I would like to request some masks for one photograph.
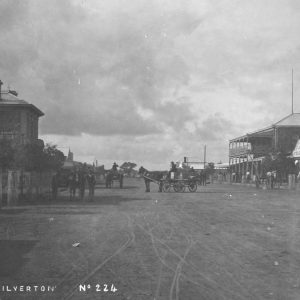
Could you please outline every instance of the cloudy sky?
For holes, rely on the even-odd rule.
[[[235,137],[271,124],[291,112],[291,71],[294,67],[294,89],[295,111],[300,111],[300,0],[75,0],[0,0],[0,78],[5,84],[18,91],[20,97],[39,107],[46,115],[40,119],[40,134],[42,139],[62,147],[70,147],[76,159],[90,161],[95,159],[109,167],[112,162],[133,161],[151,169],[167,169],[171,160],[182,160],[183,156],[203,158],[203,145],[207,144],[208,161],[228,161],[228,140]]]

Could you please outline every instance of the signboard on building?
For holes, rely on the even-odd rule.
[[[294,150],[293,151],[292,155],[294,156],[292,157],[299,158],[300,158],[300,138],[297,142],[297,143]]]

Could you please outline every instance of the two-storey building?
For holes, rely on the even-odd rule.
[[[300,113],[293,113],[274,124],[263,129],[255,131],[233,139],[229,141],[229,166],[233,181],[240,181],[245,176],[250,176],[251,179],[254,174],[262,175],[261,165],[262,161],[266,155],[280,152],[287,156],[291,155],[300,137]]]

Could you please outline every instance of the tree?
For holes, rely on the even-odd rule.
[[[55,147],[57,146],[48,144],[44,145],[44,143],[42,140],[38,140],[34,143],[22,145],[14,143],[14,141],[3,139],[0,142],[0,208],[2,205],[2,175],[3,171],[11,168],[21,170],[21,178],[24,171],[34,171],[40,173],[44,171],[58,171],[63,164],[64,160],[64,154]],[[21,180],[21,196],[23,193],[23,180]]]
[[[3,171],[4,170],[12,166],[14,161],[14,149],[10,140],[5,139],[1,139],[0,142],[0,167]]]
[[[40,172],[44,170],[45,160],[44,149],[44,145],[41,145],[34,143],[30,144],[26,144],[18,148],[15,154],[15,160],[14,160],[16,169],[17,168],[26,171],[35,171]]]
[[[47,170],[51,170],[55,171],[59,170],[62,166],[65,159],[63,152],[59,151],[55,145],[46,144],[43,151],[45,155],[45,167]]]
[[[214,168],[214,164],[215,163],[211,162],[209,163],[205,166],[205,170],[204,171],[206,175],[207,176],[212,175],[214,172],[215,166]]]
[[[119,167],[123,169],[125,174],[130,175],[135,167],[137,166],[137,164],[130,162],[125,162]]]
[[[36,143],[26,144],[22,146],[19,146],[15,154],[14,162],[15,168],[21,170],[21,176],[23,179],[23,171],[36,172],[40,174],[45,171],[58,171],[63,164],[64,160],[64,154],[55,147],[57,146],[48,144],[44,145],[43,141],[39,140]],[[21,198],[23,195],[23,180],[21,180]],[[39,193],[39,189],[37,185],[37,193]]]
[[[55,145],[46,144],[46,145],[39,143],[33,143],[31,144],[27,144],[17,150],[16,153],[14,162],[16,167],[26,171],[34,171],[38,172],[49,171],[56,171],[60,169],[63,164],[64,160],[64,154],[57,149]]]

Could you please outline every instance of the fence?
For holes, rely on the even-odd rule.
[[[2,205],[13,206],[23,201],[33,200],[48,197],[50,196],[51,192],[52,172],[23,172],[19,170],[9,170],[0,174],[0,192],[0,200]]]

